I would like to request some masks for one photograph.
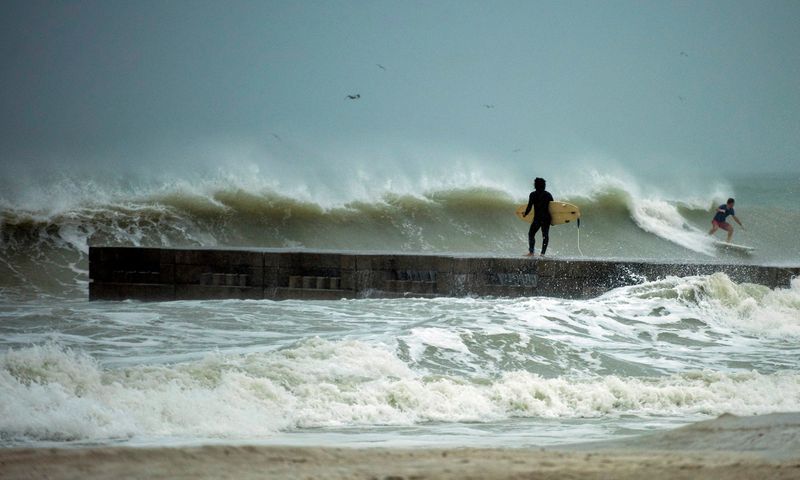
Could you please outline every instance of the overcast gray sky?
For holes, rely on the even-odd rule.
[[[5,0],[0,6],[0,159],[6,172],[25,164],[77,168],[89,165],[149,165],[179,157],[181,166],[213,163],[215,154],[234,162],[238,151],[259,159],[262,174],[271,168],[285,176],[356,165],[361,171],[379,165],[402,170],[404,162],[420,165],[451,162],[460,155],[487,168],[552,169],[569,162],[616,163],[630,170],[712,172],[800,169],[800,2],[534,1],[255,1],[99,1],[53,2]],[[347,94],[361,94],[358,100],[345,99]]]

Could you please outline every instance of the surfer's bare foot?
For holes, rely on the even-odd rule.
[[[536,255],[532,252],[529,252],[525,254],[522,256],[527,256],[529,257],[534,256]]]

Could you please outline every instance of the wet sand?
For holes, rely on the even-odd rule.
[[[405,480],[420,479],[643,479],[800,479],[800,412],[750,417],[737,417],[729,415],[670,431],[616,441],[567,446],[550,449],[424,449],[243,446],[222,446],[146,448],[121,447],[0,450],[0,478],[7,479],[193,478],[348,479]]]

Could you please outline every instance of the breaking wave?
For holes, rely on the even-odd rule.
[[[708,276],[673,278],[617,289],[591,300],[535,299],[435,299],[357,300],[320,304],[301,302],[176,302],[172,304],[119,304],[119,308],[98,310],[77,301],[56,309],[46,306],[19,320],[29,322],[50,312],[64,333],[54,336],[47,323],[16,337],[23,344],[0,353],[0,441],[10,443],[49,441],[103,441],[146,437],[257,438],[309,428],[338,427],[410,426],[432,422],[502,422],[514,418],[565,419],[750,414],[800,410],[800,376],[796,368],[796,344],[800,334],[800,278],[788,288],[770,289],[756,285],[735,283],[722,273]],[[90,337],[70,333],[98,327]]]
[[[490,422],[514,417],[567,418],[630,415],[745,414],[800,410],[800,375],[793,373],[760,374],[755,372],[735,373],[693,371],[657,378],[635,378],[614,376],[545,378],[529,371],[510,371],[491,381],[447,376],[428,376],[412,369],[387,348],[357,342],[310,339],[282,351],[239,356],[211,355],[200,361],[173,365],[105,369],[88,356],[51,345],[6,352],[0,359],[0,388],[5,399],[0,406],[0,434],[5,441],[53,441],[122,439],[138,436],[256,437],[299,428],[371,425],[408,425],[427,422]]]
[[[267,190],[222,186],[200,188],[172,185],[143,192],[90,195],[83,189],[48,206],[3,202],[0,211],[0,274],[0,288],[29,283],[46,292],[70,290],[85,285],[87,245],[208,246],[246,246],[288,248],[407,251],[416,252],[476,252],[492,254],[515,254],[525,250],[528,229],[511,214],[517,205],[526,201],[499,189],[478,187],[430,191],[422,194],[385,193],[375,200],[355,200],[337,205],[324,205]],[[578,255],[580,251],[592,257],[612,257],[668,259],[709,258],[716,254],[708,237],[696,225],[706,223],[713,201],[676,202],[638,194],[636,187],[601,178],[588,192],[566,194],[559,199],[578,204],[583,210],[582,245],[573,226],[553,228],[550,251],[555,255]]]

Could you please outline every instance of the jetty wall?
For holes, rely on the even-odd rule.
[[[581,298],[594,297],[614,288],[672,276],[701,275],[724,272],[737,282],[749,282],[771,287],[788,286],[792,278],[800,274],[800,268],[714,263],[665,263],[636,261],[412,254],[293,251],[268,249],[221,248],[176,248],[90,247],[90,300],[118,300],[131,299],[153,301],[211,299],[317,299],[461,296],[547,296],[565,298]]]

